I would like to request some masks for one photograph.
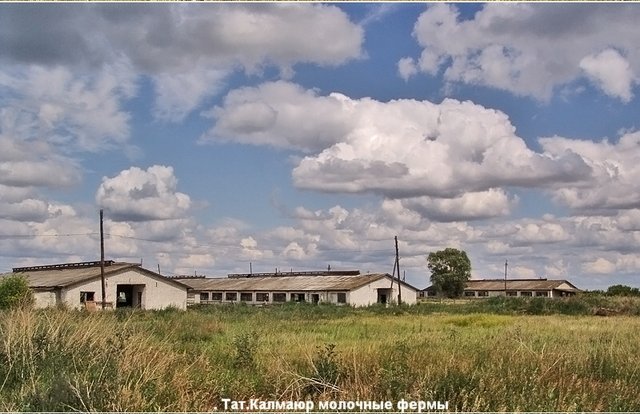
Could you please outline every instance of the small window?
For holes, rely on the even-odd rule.
[[[513,291],[507,291],[507,296],[513,297],[517,296],[517,292]]]
[[[223,292],[211,292],[211,300],[214,301],[221,301],[223,296],[222,293]]]
[[[236,301],[237,299],[237,293],[235,292],[226,292],[225,296],[225,300],[230,301]]]
[[[286,293],[273,293],[273,302],[285,302],[286,300]]]
[[[300,302],[305,302],[305,293],[293,293],[291,296],[291,301]]]
[[[256,301],[259,302],[268,302],[269,300],[269,293],[256,293]]]
[[[546,291],[537,291],[536,293],[536,297],[548,297],[548,292]]]
[[[202,292],[204,293],[200,293],[200,301],[203,302],[203,301],[205,302],[209,300],[209,293],[207,292]]]
[[[464,294],[465,297],[475,297],[475,292],[473,291],[465,291]]]
[[[94,301],[95,293],[96,292],[80,292],[80,302],[82,303]]]
[[[346,293],[344,292],[341,292],[337,293],[337,302],[343,304],[347,302],[346,299]]]
[[[532,292],[528,291],[525,291],[520,293],[520,296],[526,297],[530,297],[532,296]]]
[[[484,297],[488,296],[488,291],[478,291],[478,296],[480,297]]]
[[[240,294],[240,300],[244,302],[252,302],[253,300],[253,294],[249,292],[250,293],[246,293],[244,292]]]

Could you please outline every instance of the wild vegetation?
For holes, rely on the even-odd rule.
[[[24,307],[0,312],[0,411],[208,411],[221,407],[221,398],[241,399],[388,400],[408,399],[449,401],[450,410],[476,411],[639,411],[640,343],[636,340],[640,319],[640,298],[589,297],[575,300],[511,299],[429,302],[415,306],[356,308],[296,304],[259,308],[243,306],[209,306],[184,312],[179,310],[89,313],[55,309],[36,311]],[[592,315],[600,308],[616,309],[616,316],[602,317]]]
[[[9,309],[13,307],[30,305],[33,301],[33,294],[26,279],[22,275],[11,276],[0,278],[0,309]]]

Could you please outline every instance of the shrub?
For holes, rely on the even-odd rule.
[[[608,296],[640,296],[640,289],[624,285],[612,285],[607,289],[606,294]]]
[[[318,348],[316,354],[312,359],[312,372],[309,378],[310,382],[306,388],[306,394],[311,395],[329,392],[334,392],[338,390],[338,383],[342,372],[342,368],[338,358],[338,354],[335,349],[336,345],[332,343],[328,343],[322,348]]]
[[[404,340],[395,343],[392,347],[385,349],[385,353],[382,358],[379,382],[379,396],[393,400],[398,400],[405,397],[415,377],[411,373],[412,368],[409,363],[410,349],[408,342]]]
[[[254,369],[256,365],[255,356],[258,344],[258,338],[255,332],[244,332],[235,337],[233,341],[234,353],[233,365],[237,368],[250,369]]]
[[[7,276],[0,279],[0,309],[8,309],[23,306],[27,306],[33,304],[33,294],[25,277],[21,275],[15,275],[13,276]]]

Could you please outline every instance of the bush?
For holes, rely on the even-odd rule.
[[[336,345],[332,343],[328,343],[322,348],[318,347],[316,354],[312,359],[311,370],[310,374],[305,378],[308,382],[305,388],[304,393],[308,396],[312,396],[325,393],[333,394],[339,390],[338,384],[341,374],[342,368],[338,359],[338,355],[335,349]]]
[[[608,288],[606,292],[606,296],[640,296],[640,289],[624,285],[613,285]]]
[[[257,334],[253,332],[244,332],[234,338],[233,343],[235,353],[234,356],[233,364],[235,368],[244,369],[254,369],[256,365],[255,355],[257,350],[258,342]]]
[[[0,309],[8,309],[23,306],[30,306],[33,302],[33,294],[25,277],[21,275],[15,275],[13,276],[7,276],[0,279]]]

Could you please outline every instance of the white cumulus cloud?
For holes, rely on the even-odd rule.
[[[633,98],[632,87],[635,82],[634,75],[630,63],[614,49],[607,49],[597,54],[591,55],[585,57],[581,60],[579,65],[592,80],[608,95],[621,99],[623,102],[627,103]]]
[[[104,177],[96,195],[96,202],[107,210],[111,218],[116,221],[127,221],[168,220],[182,217],[188,210],[191,204],[190,197],[183,193],[177,192],[177,179],[174,174],[172,167],[153,165],[145,171],[135,166],[121,172],[115,177]]]
[[[467,192],[481,192],[504,186],[536,187],[551,182],[571,182],[589,174],[589,168],[579,156],[568,151],[554,156],[533,152],[515,132],[515,128],[504,113],[471,103],[447,99],[440,104],[407,99],[382,102],[369,98],[353,99],[340,94],[319,95],[316,91],[306,90],[297,85],[282,81],[263,84],[253,88],[244,88],[230,92],[222,106],[211,111],[216,123],[206,137],[212,139],[296,149],[310,154],[302,159],[293,170],[294,183],[301,188],[333,192],[362,193],[367,192],[378,193],[390,198],[427,196],[443,198],[456,198]]]
[[[237,70],[259,75],[267,66],[279,68],[283,77],[290,77],[297,63],[309,63],[325,66],[339,65],[363,55],[364,29],[351,21],[347,14],[334,5],[310,4],[267,4],[253,5],[221,4],[168,5],[157,6],[141,4],[98,5],[86,4],[75,7],[41,5],[36,8],[17,4],[4,7],[0,19],[0,60],[21,66],[56,67],[97,71],[117,60],[130,65],[137,75],[146,75],[152,80],[156,94],[155,116],[163,120],[180,121],[206,99],[219,91],[230,74]],[[54,106],[43,107],[43,116],[55,117],[62,113]]]
[[[556,88],[580,78],[585,70],[607,94],[618,97],[627,103],[631,98],[631,80],[640,72],[640,52],[637,47],[640,36],[635,24],[640,18],[640,10],[632,5],[616,7],[592,4],[544,4],[523,3],[506,6],[502,4],[487,4],[472,17],[466,19],[461,16],[456,5],[433,4],[417,19],[413,34],[423,50],[416,66],[422,71],[430,75],[442,73],[446,81],[493,87],[522,96],[530,96],[543,100],[549,99]],[[611,46],[625,53],[626,59],[610,50]],[[409,61],[403,58],[404,66]]]
[[[637,184],[640,180],[640,165],[637,160],[640,159],[640,132],[626,132],[615,143],[605,139],[599,142],[571,139],[560,137],[552,137],[540,139],[544,152],[556,156],[570,152],[579,155],[589,167],[592,173],[573,184],[557,185],[552,195],[556,201],[575,209],[591,210],[596,209],[627,209],[640,207],[640,195],[637,191]]]

